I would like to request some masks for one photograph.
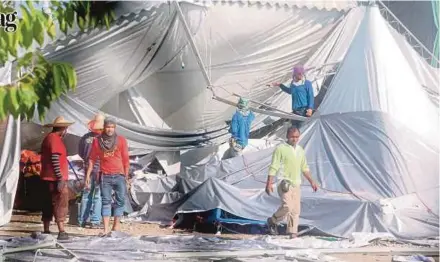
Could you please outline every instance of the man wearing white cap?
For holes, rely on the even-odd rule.
[[[101,220],[101,212],[102,204],[100,188],[98,181],[100,167],[99,166],[99,160],[97,160],[94,165],[92,170],[90,187],[85,187],[82,193],[80,211],[78,215],[78,224],[84,228],[90,217],[90,222],[91,228],[100,228]],[[86,134],[80,139],[78,147],[78,153],[84,161],[86,171],[88,168],[89,158],[93,142],[102,132],[104,127],[104,116],[98,113],[93,120],[88,123],[88,128],[90,132]]]
[[[67,233],[64,230],[64,224],[68,211],[69,192],[67,187],[68,173],[67,151],[62,138],[66,135],[68,127],[74,123],[72,122],[68,122],[61,116],[56,118],[52,124],[44,125],[47,127],[53,127],[52,132],[48,134],[42,142],[41,151],[41,162],[42,168],[40,178],[43,182],[42,198],[43,202],[42,211],[42,219],[44,227],[44,232],[42,233],[50,234],[50,223],[54,216],[59,230],[58,239],[61,240],[66,240],[69,238]]]

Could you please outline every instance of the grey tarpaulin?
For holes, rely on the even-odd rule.
[[[321,190],[313,194],[307,182],[303,180],[301,206],[301,223],[333,235],[347,236],[353,232],[389,232],[397,237],[406,239],[438,236],[439,225],[438,194],[439,153],[438,144],[438,109],[420,84],[412,63],[404,57],[405,52],[400,47],[391,30],[379,13],[378,7],[366,7],[362,20],[324,100],[315,116],[302,127],[301,145],[305,148],[312,175],[321,184]],[[273,148],[222,161],[217,157],[211,157],[198,163],[187,165],[183,162],[180,176],[186,185],[195,185],[177,201],[150,205],[142,219],[149,221],[169,222],[174,214],[202,211],[219,208],[238,216],[250,219],[265,220],[277,207],[279,200],[276,194],[267,197],[264,188],[273,149]],[[285,126],[274,137],[285,137]],[[419,70],[425,70],[420,63]]]

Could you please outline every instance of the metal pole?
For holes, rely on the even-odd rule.
[[[203,75],[208,85],[208,88],[212,90],[211,88],[212,84],[204,65],[204,64],[200,56],[200,54],[192,36],[191,32],[185,18],[181,9],[178,1],[173,1],[174,4],[176,8],[179,18],[182,23],[188,39],[194,54],[195,55],[200,68],[201,68],[202,72]]]
[[[415,40],[419,46],[430,55],[432,59],[433,59],[438,63],[440,63],[438,59],[429,49],[424,46],[422,42],[418,40],[406,26],[394,15],[391,11],[382,1],[379,0],[377,1],[396,21],[406,32],[408,34]]]

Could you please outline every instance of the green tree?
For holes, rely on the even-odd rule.
[[[40,120],[44,120],[45,113],[50,107],[51,103],[70,90],[74,90],[77,84],[77,78],[75,70],[71,64],[57,61],[47,61],[38,49],[43,47],[46,38],[56,39],[56,26],[65,34],[76,25],[83,31],[101,27],[110,28],[110,24],[115,20],[114,8],[115,2],[91,1],[71,1],[65,2],[51,1],[46,9],[37,8],[36,1],[27,1],[16,7],[12,1],[0,1],[0,20],[0,26],[0,65],[13,61],[16,68],[15,72],[20,72],[18,76],[13,76],[13,82],[6,85],[0,85],[0,122],[10,114],[17,118],[20,114],[23,119],[31,119],[37,109]],[[15,21],[16,30],[8,29],[5,23],[8,18],[7,13],[12,21],[12,14],[17,16]],[[22,14],[18,17],[17,7]]]

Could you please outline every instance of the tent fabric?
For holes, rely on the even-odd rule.
[[[436,31],[437,31],[434,42],[433,53],[437,60],[440,60],[440,39],[439,28],[440,30],[439,23],[440,25],[439,19],[440,21],[439,14],[439,9],[440,7],[438,1],[433,1],[435,0],[431,1],[432,5],[432,9],[434,18],[434,22],[437,29]],[[431,63],[432,66],[440,67],[440,64],[434,60],[432,60]]]
[[[378,111],[387,113],[421,136],[432,138],[436,137],[438,133],[438,110],[423,90],[417,77],[394,39],[386,22],[381,16],[377,7],[369,11],[359,28],[357,33],[337,74],[333,80],[325,98],[319,108],[319,114],[324,115],[338,113],[370,111]],[[357,69],[354,73],[353,68]]]
[[[432,4],[437,1],[381,1],[397,18],[431,53],[434,53],[436,47],[435,45],[436,41],[435,40],[438,33],[438,28],[435,23],[438,23],[435,12]],[[416,51],[429,63],[434,67],[440,66],[433,62],[429,56],[424,51],[423,54],[420,48]],[[398,23],[391,23],[391,26],[402,29]],[[385,16],[391,20],[395,20],[394,19],[385,15]]]
[[[354,232],[389,232],[397,237],[406,239],[436,237],[439,229],[439,198],[438,191],[439,181],[438,114],[436,106],[430,101],[426,92],[418,83],[416,73],[405,58],[398,42],[403,39],[394,37],[377,7],[361,7],[364,14],[352,42],[316,115],[301,128],[302,134],[300,143],[305,149],[312,175],[320,183],[321,190],[314,194],[305,180],[302,185],[302,191],[300,224],[312,227],[331,235],[346,236]],[[279,202],[277,194],[268,197],[264,191],[273,148],[222,161],[215,157],[210,157],[189,166],[182,164],[180,176],[184,184],[195,186],[178,200],[166,203],[150,204],[147,212],[141,215],[143,220],[167,223],[177,213],[188,213],[205,211],[218,208],[243,218],[264,221],[276,209]],[[413,114],[407,110],[410,105],[418,105],[427,116]],[[286,131],[284,126],[275,137],[284,137]],[[406,120],[401,113],[406,113]]]
[[[6,122],[0,125],[0,134],[5,135],[0,138],[0,190],[0,226],[9,223],[12,216],[12,211],[14,204],[15,196],[17,188],[19,176],[20,146],[20,123],[11,117],[9,117]]]
[[[212,93],[207,89],[185,34],[180,21],[176,16],[173,5],[162,4],[140,12],[121,17],[109,31],[96,31],[67,38],[63,41],[57,42],[60,46],[51,45],[45,48],[49,59],[63,60],[73,63],[77,69],[79,82],[77,90],[69,96],[112,115],[143,125],[184,130],[193,130],[224,125],[224,121],[230,117],[231,106],[211,101]],[[313,52],[320,43],[324,35],[332,29],[336,20],[344,13],[340,11],[321,11],[316,9],[298,8],[277,8],[271,5],[263,6],[218,3],[209,8],[187,3],[180,3],[204,61],[215,85],[222,85],[224,89],[237,91],[244,94],[252,88],[252,97],[261,102],[275,91],[265,86],[274,73],[279,74],[290,70],[291,64],[304,61],[308,53]],[[225,22],[233,24],[248,24],[247,28],[234,32],[222,26]],[[283,28],[283,33],[269,38],[268,31]],[[264,28],[256,27],[254,21],[264,19]],[[148,113],[157,114],[153,119],[142,117]],[[261,39],[267,39],[264,44],[258,44]],[[255,39],[244,44],[244,39]],[[120,99],[115,99],[115,95],[120,94]],[[227,12],[228,19],[224,19]],[[240,72],[236,68],[243,68]]]

